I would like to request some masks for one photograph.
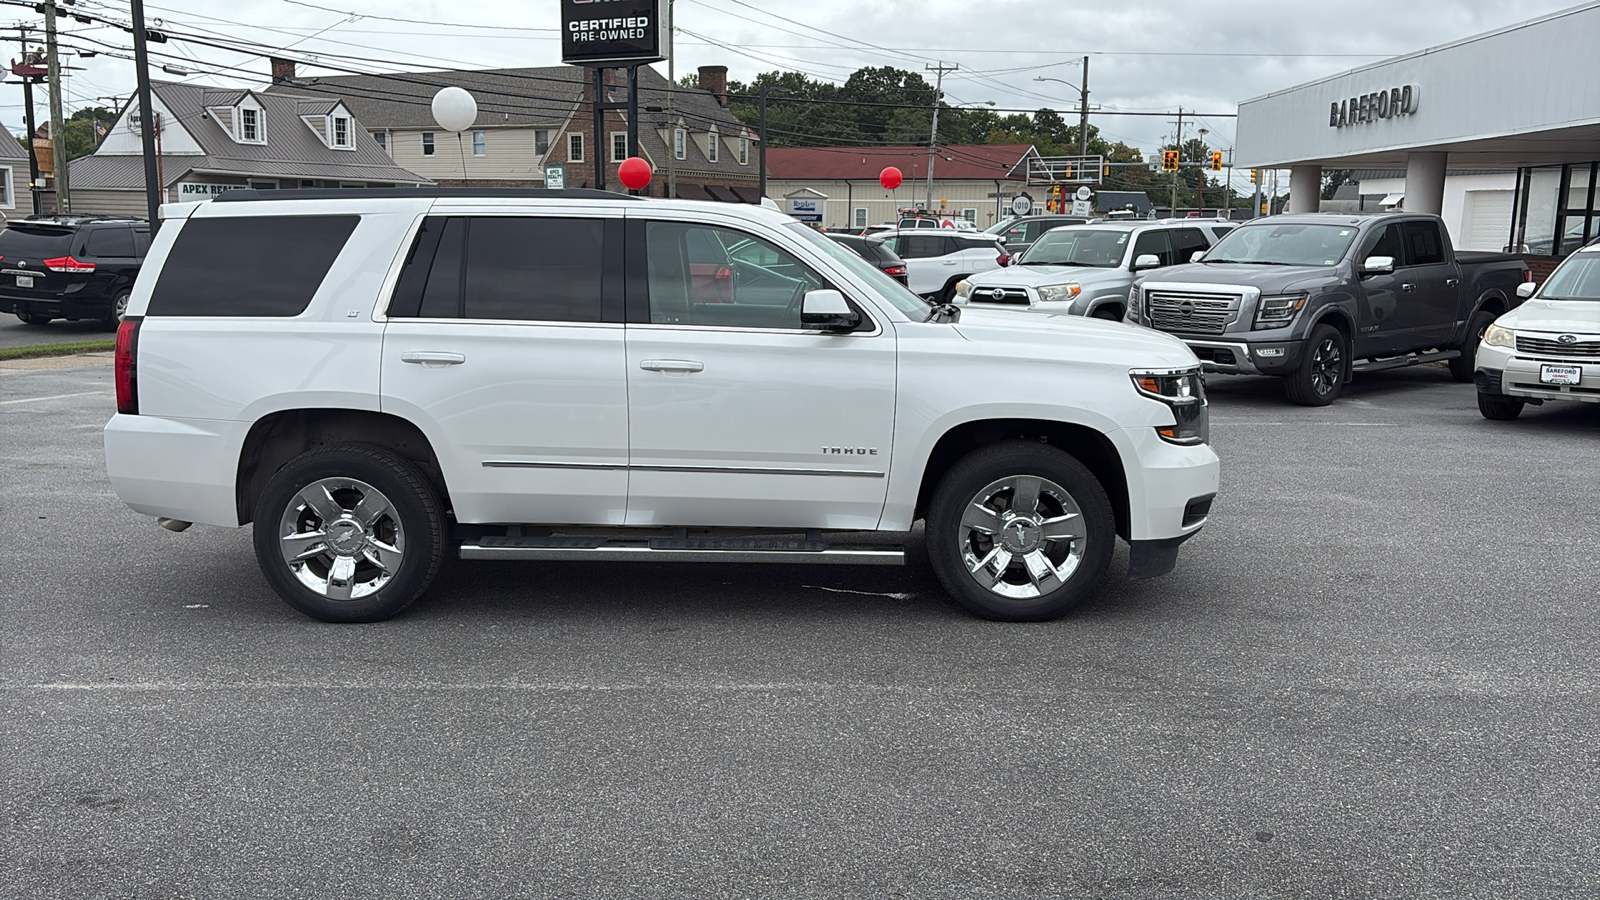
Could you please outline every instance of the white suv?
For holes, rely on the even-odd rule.
[[[206,203],[169,206],[117,337],[117,412],[105,429],[107,471],[119,496],[166,527],[253,525],[257,559],[270,584],[296,609],[328,621],[374,621],[397,613],[427,588],[446,553],[482,559],[902,564],[901,547],[849,539],[848,532],[905,532],[925,518],[929,557],[945,589],[974,613],[1002,620],[1053,618],[1089,595],[1110,564],[1115,536],[1131,542],[1130,577],[1164,574],[1206,518],[1219,480],[1197,360],[1176,338],[1120,323],[932,308],[847,249],[774,211],[728,204],[643,200],[594,191],[387,190],[233,192]]]
[[[948,302],[954,298],[956,285],[973,274],[1000,268],[1010,262],[1010,256],[999,236],[978,232],[959,232],[952,228],[926,229],[900,229],[877,237],[906,262],[908,273],[908,285],[915,294],[940,302]]]

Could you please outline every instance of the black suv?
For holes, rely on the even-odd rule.
[[[40,325],[57,318],[102,320],[112,328],[119,322],[151,241],[147,221],[130,217],[75,215],[46,215],[10,221],[0,233],[0,312],[14,312],[24,323]]]

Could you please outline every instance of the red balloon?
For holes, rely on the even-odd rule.
[[[648,185],[652,177],[653,173],[649,163],[640,157],[629,157],[619,165],[618,174],[619,179],[625,187],[635,190],[641,189]]]
[[[880,184],[887,190],[893,190],[901,185],[903,178],[901,171],[896,167],[891,166],[883,169],[879,176]]]

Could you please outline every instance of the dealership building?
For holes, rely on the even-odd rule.
[[[1520,24],[1387,60],[1246,101],[1239,106],[1236,165],[1291,170],[1290,212],[1318,211],[1324,170],[1390,170],[1400,177],[1385,183],[1385,207],[1444,215],[1456,244],[1481,247],[1494,234],[1504,235],[1499,245],[1553,262],[1600,233],[1600,203],[1595,189],[1600,166],[1600,2],[1592,2]]]

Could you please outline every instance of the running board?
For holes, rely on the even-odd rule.
[[[1460,350],[1436,351],[1436,352],[1370,360],[1352,365],[1352,373],[1367,373],[1458,358],[1461,354]]]
[[[602,537],[532,537],[490,536],[463,544],[459,551],[462,559],[651,562],[711,562],[801,564],[905,565],[905,551],[900,548],[871,549],[831,547],[821,541],[750,538],[661,538],[632,540]]]

